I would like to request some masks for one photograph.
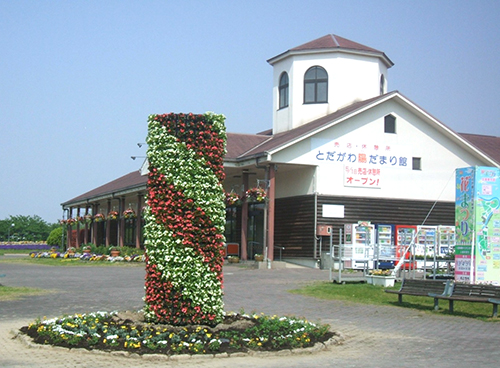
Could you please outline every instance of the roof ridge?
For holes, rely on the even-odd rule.
[[[337,36],[334,34],[330,34],[331,37],[334,42],[337,46],[338,47],[340,47],[340,45],[338,41],[337,40]]]

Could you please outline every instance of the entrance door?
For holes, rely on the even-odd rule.
[[[248,209],[248,228],[247,253],[249,259],[254,259],[255,254],[264,254],[264,237],[265,203],[250,203]]]

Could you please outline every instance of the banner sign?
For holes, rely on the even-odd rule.
[[[490,167],[471,167],[456,170],[456,207],[455,212],[456,226],[455,269],[455,280],[464,282],[493,284],[500,285],[500,169]]]

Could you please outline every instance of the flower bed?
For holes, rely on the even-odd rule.
[[[41,258],[64,259],[78,259],[82,261],[98,261],[121,262],[144,262],[145,260],[144,255],[138,254],[124,256],[120,256],[114,257],[108,255],[87,253],[74,252],[65,252],[63,253],[55,251],[57,252],[32,252],[29,254],[31,258]]]
[[[15,250],[42,250],[46,249],[48,250],[54,247],[46,244],[47,243],[31,242],[1,242],[0,245],[0,250],[8,250],[6,249]]]
[[[192,326],[176,327],[165,325],[157,325],[145,323],[143,313],[96,312],[98,313],[80,314],[35,322],[21,328],[21,332],[27,334],[37,343],[73,348],[80,348],[113,351],[119,350],[143,354],[151,353],[172,355],[181,354],[209,354],[257,351],[272,351],[313,346],[317,342],[323,342],[334,336],[327,325],[318,325],[298,318],[228,313],[224,315],[223,322],[212,328],[205,326]]]

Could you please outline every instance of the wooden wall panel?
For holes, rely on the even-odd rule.
[[[334,243],[339,244],[339,230],[347,223],[356,223],[363,220],[370,221],[374,224],[378,223],[416,225],[421,225],[426,218],[425,225],[454,225],[455,202],[440,202],[436,203],[428,201],[413,201],[393,199],[317,196],[317,223],[333,225],[334,235]],[[276,204],[275,237],[275,246],[285,247],[282,257],[315,257],[314,252],[314,221],[315,195],[301,196],[277,199]],[[322,204],[344,205],[344,218],[322,218]]]

